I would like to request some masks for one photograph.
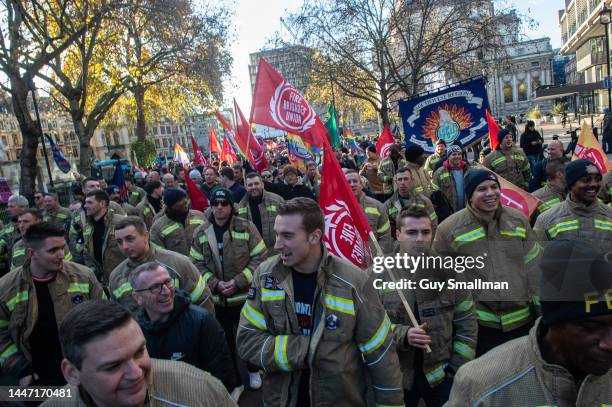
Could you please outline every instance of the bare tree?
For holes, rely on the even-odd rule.
[[[21,178],[20,193],[32,199],[35,188],[38,143],[41,136],[40,125],[33,116],[27,101],[31,88],[32,78],[38,75],[48,63],[60,55],[69,47],[87,30],[88,25],[97,23],[108,10],[109,5],[105,0],[70,2],[59,0],[1,0],[0,5],[0,69],[6,76],[6,82],[0,83],[0,87],[10,94],[14,113],[18,121],[23,138],[23,142],[20,159]],[[74,19],[75,13],[86,15],[87,19]]]

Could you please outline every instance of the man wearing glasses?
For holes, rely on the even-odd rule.
[[[136,318],[144,334],[148,353],[152,358],[183,361],[210,373],[221,381],[226,382],[226,375],[230,361],[223,330],[212,314],[205,310],[192,304],[187,293],[174,287],[172,279],[167,268],[159,262],[153,261],[139,266],[130,273],[129,282],[134,289],[131,295],[141,308]]]
[[[36,208],[42,211],[43,209],[44,211],[44,203],[43,199],[44,197],[44,193],[39,191],[40,192],[36,192],[34,196],[34,200]]]
[[[203,276],[204,281],[213,293],[216,317],[223,327],[234,362],[234,390],[231,394],[236,402],[244,388],[238,375],[235,342],[236,332],[242,306],[245,302],[255,269],[266,259],[268,253],[264,242],[256,227],[251,221],[234,215],[233,210],[234,199],[230,190],[222,187],[213,190],[211,202],[212,211],[205,223],[194,231],[190,255]],[[252,367],[250,374],[251,388],[258,389],[261,385],[261,380],[256,368]]]

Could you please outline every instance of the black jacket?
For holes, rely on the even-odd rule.
[[[523,133],[520,138],[520,146],[523,150],[527,156],[532,155],[540,155],[542,152],[542,147],[543,139],[539,132],[534,130],[528,130]],[[533,145],[530,143],[533,141],[540,141],[540,143]]]
[[[164,322],[154,322],[150,321],[144,310],[140,310],[137,317],[144,334],[149,355],[154,358],[170,360],[180,360],[208,372],[228,385],[231,365],[231,361],[228,351],[224,331],[213,315],[203,308],[193,305],[185,292],[177,288],[174,299],[174,308],[169,318]]]

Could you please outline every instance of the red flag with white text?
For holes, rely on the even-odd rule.
[[[329,251],[363,269],[367,268],[372,257],[368,241],[368,235],[371,229],[363,212],[343,173],[330,145],[327,141],[324,148],[319,204],[325,214],[325,229],[324,242]]]
[[[388,126],[385,126],[376,143],[376,150],[379,156],[384,159],[388,156],[390,149],[395,143],[393,136],[390,131]]]
[[[261,58],[259,62],[251,112],[251,122],[285,131],[302,137],[305,145],[311,152],[318,152],[323,146],[323,142],[327,137],[327,129],[303,96],[278,73],[265,59]]]
[[[249,161],[258,172],[264,171],[268,166],[268,162],[265,157],[263,149],[252,133],[250,125],[246,120],[242,112],[234,99],[234,105],[236,117],[236,127],[235,140],[239,147],[244,153]]]

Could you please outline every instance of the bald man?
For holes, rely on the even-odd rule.
[[[546,150],[547,157],[543,160],[538,162],[533,170],[533,174],[530,180],[529,188],[529,192],[533,192],[545,186],[548,180],[546,174],[546,167],[548,160],[564,157],[564,147],[562,142],[558,140],[553,140],[548,143]]]

